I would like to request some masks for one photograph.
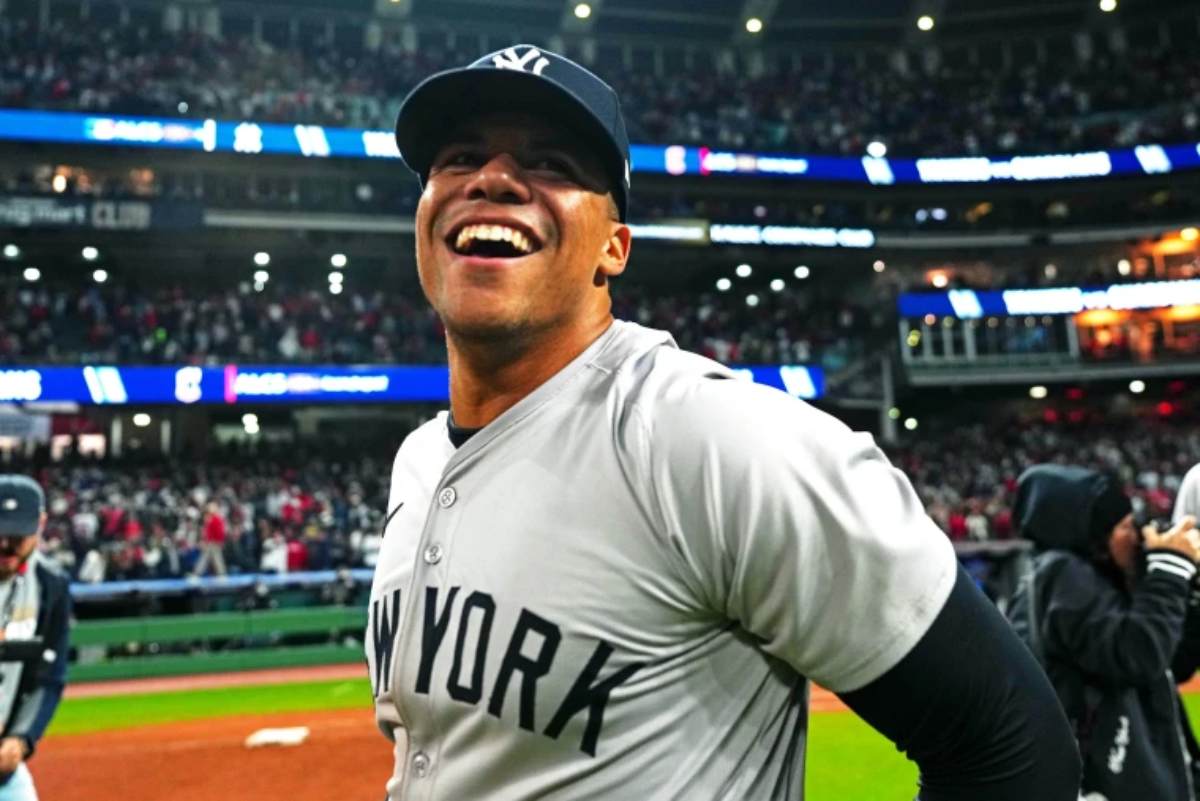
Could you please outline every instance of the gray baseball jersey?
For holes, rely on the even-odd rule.
[[[723,365],[677,349],[668,334],[619,321],[573,362],[455,450],[448,438],[445,413],[415,431],[402,443],[394,464],[389,519],[370,598],[367,650],[378,724],[395,743],[395,770],[387,786],[390,799],[724,799],[801,799],[807,722],[807,676],[836,691],[856,690],[889,670],[916,644],[938,614],[956,578],[955,556],[947,539],[928,518],[905,476],[890,465],[871,439],[784,393],[743,380]]]

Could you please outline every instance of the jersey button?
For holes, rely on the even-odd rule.
[[[429,774],[431,766],[431,760],[429,756],[422,751],[418,751],[413,756],[411,762],[414,773],[417,778],[424,778]]]
[[[425,550],[423,556],[425,563],[432,565],[439,563],[443,556],[444,552],[442,547],[437,544],[430,544]]]
[[[451,507],[455,503],[457,495],[455,489],[452,487],[446,487],[439,493],[438,500],[439,505],[444,509]]]

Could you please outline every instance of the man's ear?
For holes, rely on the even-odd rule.
[[[632,240],[632,233],[630,227],[614,220],[610,225],[610,232],[600,256],[595,275],[594,282],[596,286],[602,286],[606,284],[608,279],[624,272],[629,256]]]

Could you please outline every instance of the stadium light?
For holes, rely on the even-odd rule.
[[[99,253],[98,249],[92,246],[85,246],[80,253],[85,261],[94,261],[99,257]]]
[[[93,280],[97,283],[105,283],[108,278],[108,272],[103,269],[97,269],[92,273]]]
[[[270,262],[270,254],[264,251],[255,252],[253,259],[255,264],[261,267],[267,266]]]
[[[888,411],[888,417],[892,420],[898,420],[901,415],[901,410],[897,407],[891,407]]]
[[[591,6],[587,3],[578,3],[574,9],[574,13],[575,17],[582,20],[590,17],[592,12]]]
[[[1146,388],[1145,383],[1141,380],[1136,380],[1136,379],[1130,382],[1129,387],[1130,392],[1134,394],[1140,394],[1144,392]]]
[[[328,274],[328,280],[331,285],[338,284],[338,285],[342,284],[344,277],[343,273],[334,271]]]
[[[763,24],[762,20],[756,17],[752,17],[746,20],[745,25],[747,32],[754,34],[760,33],[763,28]]]
[[[874,272],[879,273],[885,272],[886,267],[886,263],[882,260],[876,260],[873,264],[873,268]]]
[[[147,427],[151,424],[152,421],[150,415],[145,413],[138,413],[133,416],[132,420],[135,426],[142,428]]]
[[[1030,398],[1037,400],[1045,399],[1048,395],[1048,391],[1046,387],[1041,385],[1034,385],[1029,390],[1029,394]]]
[[[928,31],[932,30],[935,24],[934,18],[929,15],[921,15],[917,21],[917,26],[920,31]]]
[[[55,193],[63,193],[67,187],[67,179],[65,175],[57,174],[52,178],[52,188]]]
[[[348,262],[347,256],[342,253],[335,253],[330,258],[330,262],[333,267],[340,269],[344,268]]]
[[[946,274],[942,272],[936,272],[931,276],[930,281],[933,286],[940,289],[944,288],[948,285],[949,280]]]
[[[747,306],[752,307],[758,307],[760,300],[757,294],[752,294],[746,295],[746,301]]]
[[[26,281],[35,282],[39,280],[41,276],[41,273],[39,269],[35,267],[27,267],[23,272],[23,276]]]
[[[243,425],[247,427],[257,427],[259,423],[257,415],[253,413],[246,413],[241,418]]]
[[[331,294],[338,295],[342,293],[343,289],[343,285],[340,283],[331,283],[329,286],[329,291]]]
[[[919,424],[916,418],[910,417],[904,420],[904,426],[906,430],[912,431],[917,429]]]
[[[749,278],[752,274],[752,267],[748,264],[744,263],[738,265],[735,270],[736,275],[740,278]]]
[[[189,109],[189,104],[185,101],[180,101],[177,105],[177,109],[180,114],[186,114]]]
[[[1117,7],[1117,0],[1100,0],[1099,5],[1100,10],[1107,13],[1115,11]]]
[[[811,271],[806,265],[800,265],[795,268],[793,273],[796,278],[800,280],[808,279]]]
[[[1180,230],[1180,236],[1184,241],[1193,242],[1200,238],[1200,230],[1196,227],[1190,226]]]
[[[868,155],[874,158],[883,158],[887,153],[887,147],[883,142],[877,141],[872,141],[867,146],[866,150]]]
[[[1056,265],[1052,263],[1049,263],[1044,266],[1044,274],[1046,278],[1052,280],[1056,278],[1058,274],[1058,269]]]
[[[1118,261],[1117,266],[1118,273],[1123,276],[1127,276],[1131,274],[1132,268],[1131,262],[1127,259],[1122,259]]]
[[[3,255],[10,260],[19,258],[21,253],[20,249],[16,244],[5,244],[3,251]]]
[[[256,270],[253,276],[255,283],[260,283],[265,284],[269,279],[269,272],[266,270]]]
[[[781,292],[785,287],[785,282],[781,279],[777,278],[770,281],[770,289],[775,292]]]
[[[716,287],[718,291],[725,292],[730,290],[732,286],[732,282],[729,278],[723,277],[716,280]]]

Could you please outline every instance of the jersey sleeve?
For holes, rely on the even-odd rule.
[[[1177,523],[1189,514],[1200,518],[1200,463],[1191,468],[1181,484],[1176,500],[1173,516],[1173,521]]]
[[[683,574],[708,608],[735,621],[762,641],[763,649],[833,691],[844,692],[864,686],[892,668],[919,641],[941,609],[955,581],[956,559],[948,539],[932,522],[905,476],[891,465],[869,435],[853,432],[835,419],[784,393],[739,380],[701,378],[662,392],[652,407],[638,410],[647,432],[646,456],[660,526],[683,564]]]

